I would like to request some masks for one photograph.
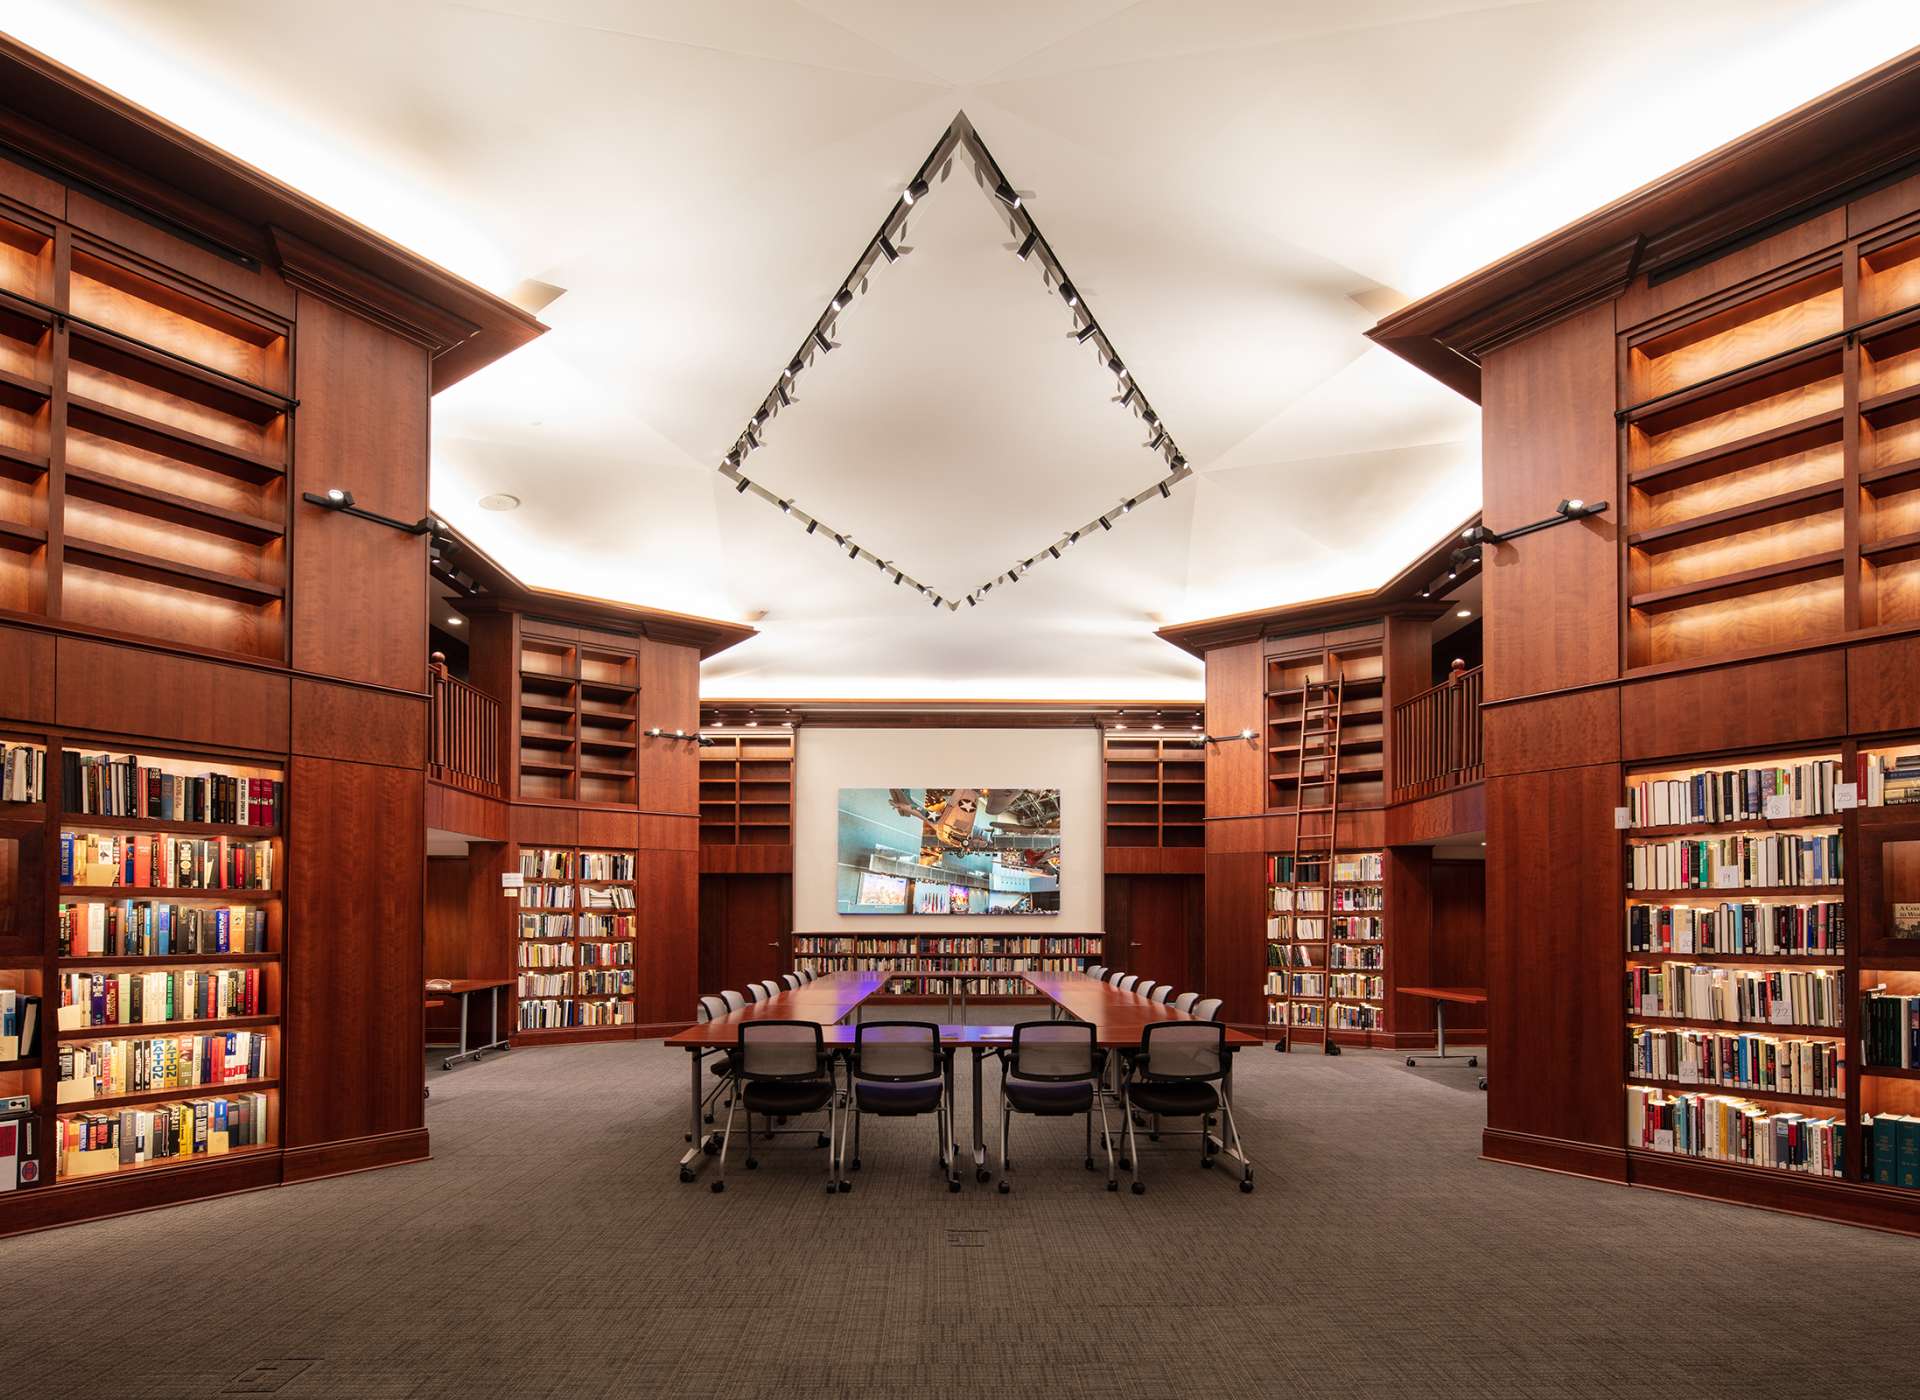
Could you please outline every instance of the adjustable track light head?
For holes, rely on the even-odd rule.
[[[1106,531],[1111,531],[1112,525],[1107,515],[1103,514],[1098,517],[1098,522],[1102,529]]]
[[[844,310],[853,301],[853,293],[849,287],[844,286],[836,294],[832,300],[832,305],[835,310]]]
[[[752,484],[749,479],[742,476],[736,481],[736,493],[743,494],[750,488]]]
[[[1062,279],[1059,285],[1060,295],[1069,307],[1075,307],[1080,303],[1077,292],[1070,282]]]
[[[1038,233],[1030,230],[1016,252],[1016,257],[1023,262],[1029,259],[1038,242]]]
[[[998,183],[993,192],[995,197],[1012,209],[1019,209],[1022,204],[1022,197],[1003,179]]]
[[[1086,325],[1071,334],[1078,343],[1084,343],[1098,333],[1098,325],[1090,320]]]
[[[904,203],[910,206],[928,193],[930,187],[925,179],[916,178],[902,191],[901,198]]]
[[[816,326],[812,333],[812,338],[822,354],[829,353],[838,346],[837,342],[833,342],[823,328]]]
[[[323,496],[317,498],[311,495],[306,498],[324,509],[339,511],[351,509],[357,502],[351,491],[337,487],[328,489]]]

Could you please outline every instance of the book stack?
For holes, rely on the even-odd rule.
[[[1862,1059],[1865,1064],[1890,1068],[1913,1069],[1920,1068],[1920,996],[1870,992],[1865,996],[1862,1023]]]
[[[45,752],[43,748],[0,740],[0,802],[21,803],[38,803],[44,801],[45,779]]]
[[[519,1029],[536,1030],[625,1025],[634,1023],[633,1003],[627,1000],[593,1001],[566,999],[524,999],[519,1002]]]
[[[142,764],[137,756],[118,757],[108,754],[85,754],[69,750],[62,753],[62,800],[68,813],[236,826],[271,827],[278,825],[283,795],[282,783],[272,778],[237,776],[215,772],[193,775],[173,772],[153,764]]]
[[[1875,1184],[1920,1190],[1920,1117],[1882,1113],[1863,1117],[1865,1162]]]
[[[570,939],[573,933],[573,916],[566,914],[521,914],[518,919],[519,937],[523,939]]]
[[[1747,1033],[1630,1028],[1629,1072],[1633,1077],[1689,1084],[1707,1084],[1800,1096],[1839,1098],[1844,1092],[1840,1043],[1831,1040],[1783,1039]]]
[[[1378,947],[1356,946],[1336,941],[1330,949],[1329,966],[1335,968],[1360,969],[1381,969],[1384,965],[1384,951]],[[1336,920],[1336,938],[1345,938],[1337,929],[1340,921]]]
[[[1678,778],[1642,780],[1628,787],[1629,818],[1633,827],[1679,825],[1800,818],[1836,813],[1835,788],[1841,780],[1841,764],[1837,758],[1820,758],[1784,765],[1733,768],[1704,771]]]
[[[0,988],[0,1065],[34,1058],[39,1052],[41,1017],[41,998],[10,988]]]
[[[1891,756],[1873,753],[1861,753],[1859,760],[1858,796],[1863,804],[1869,806],[1898,805],[1920,801],[1920,752]]]
[[[572,881],[572,852],[567,850],[529,848],[521,850],[519,859],[520,873],[526,880],[545,880]]]
[[[1629,967],[1627,974],[1629,1014],[1684,1019],[1839,1028],[1841,1022],[1840,975],[1837,971],[1788,969],[1747,970],[1711,965],[1668,962],[1655,967]]]
[[[1368,942],[1379,942],[1382,938],[1382,919],[1376,916],[1334,917],[1332,921],[1332,936],[1338,940]]]
[[[574,903],[574,887],[570,884],[534,884],[521,888],[519,902],[524,908],[572,908]]]
[[[56,1026],[63,1032],[92,1027],[212,1020],[263,1014],[262,971],[258,968],[238,969],[180,969],[144,972],[62,973]]]
[[[1744,834],[1713,838],[1680,839],[1630,844],[1630,890],[1758,888],[1841,884],[1844,865],[1841,833],[1837,832],[1812,834],[1788,833]]]
[[[264,1144],[271,1140],[270,1099],[266,1093],[245,1094],[128,1109],[112,1113],[75,1114],[57,1119],[59,1177],[72,1178],[101,1174],[156,1161],[197,1156],[210,1156]]]
[[[624,884],[601,887],[582,886],[580,890],[582,908],[606,908],[635,909],[635,891]]]
[[[1795,1113],[1770,1113],[1751,1101],[1724,1095],[1689,1093],[1672,1094],[1640,1086],[1627,1086],[1627,1145],[1632,1148],[1706,1158],[1731,1163],[1829,1177],[1842,1176],[1845,1127],[1838,1119]]]
[[[583,881],[606,881],[629,882],[634,879],[635,857],[629,853],[595,852],[582,852],[579,856],[579,879]]]
[[[634,971],[630,968],[615,967],[611,968],[591,968],[578,973],[576,983],[579,995],[588,997],[631,996],[634,991]]]
[[[1844,906],[1838,901],[1814,904],[1769,904],[1721,902],[1717,907],[1632,904],[1628,911],[1628,949],[1636,953],[1677,953],[1749,955],[1840,955],[1845,945]]]
[[[540,968],[571,967],[574,963],[574,944],[567,942],[551,942],[523,940],[518,944],[518,966],[522,968]]]
[[[241,1030],[232,1032],[167,1037],[95,1040],[59,1046],[56,1102],[63,1104],[162,1090],[208,1087],[272,1077],[269,1035]]]
[[[1379,882],[1383,879],[1383,852],[1336,855],[1333,865],[1333,878],[1336,883]]]
[[[159,834],[117,835],[62,832],[60,839],[60,879],[63,886],[201,889],[271,889],[275,878],[273,842],[229,837],[190,838]]]
[[[1333,974],[1329,980],[1330,996],[1341,999],[1379,1001],[1384,995],[1384,978],[1377,976],[1352,973]]]
[[[1333,908],[1337,911],[1375,911],[1384,909],[1384,889],[1378,886],[1359,886],[1355,887],[1336,887],[1333,891]]]
[[[518,978],[517,993],[522,998],[565,997],[573,995],[573,975],[569,973],[552,974],[521,974]]]
[[[1338,1030],[1368,1031],[1384,1029],[1384,1012],[1380,1007],[1334,1002],[1331,1008],[1331,1027]]]
[[[257,906],[158,903],[147,901],[61,903],[58,908],[58,938],[61,957],[190,955],[267,952],[268,913]]]

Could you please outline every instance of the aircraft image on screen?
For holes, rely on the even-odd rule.
[[[841,789],[839,796],[837,907],[842,914],[1047,915],[1059,913],[1060,795],[1057,788],[890,788]]]

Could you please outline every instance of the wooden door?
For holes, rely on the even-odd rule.
[[[1101,962],[1152,981],[1172,983],[1178,991],[1199,990],[1196,966],[1202,883],[1198,875],[1114,875],[1106,878],[1106,937]]]
[[[791,877],[784,875],[707,875],[700,877],[700,931],[702,993],[730,989],[743,991],[747,983],[779,978],[790,966],[787,950],[791,921]]]

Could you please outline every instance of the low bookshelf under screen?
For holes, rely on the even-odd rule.
[[[194,1167],[243,1153],[272,1150],[279,1142],[286,931],[283,910],[284,770],[238,759],[75,746],[60,748],[57,901],[43,970],[52,1024],[42,1032],[42,1085],[54,1106],[41,1151],[52,1185],[129,1172]]]
[[[635,1022],[636,934],[634,852],[596,848],[522,846],[517,857],[522,882],[516,913],[516,1039],[534,1040],[599,1028],[630,1026]]]
[[[1027,971],[1078,972],[1102,960],[1103,935],[1021,931],[948,932],[944,927],[937,933],[794,934],[793,967],[821,974],[839,971],[879,971],[891,974],[884,993],[893,997],[944,1000],[951,974],[971,974],[962,979],[967,997],[990,999],[1035,999],[1031,988],[1019,975]]]

